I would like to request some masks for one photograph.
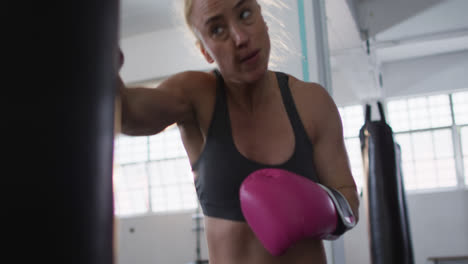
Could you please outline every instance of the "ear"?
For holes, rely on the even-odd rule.
[[[203,44],[198,40],[197,42],[197,46],[198,46],[201,52],[205,58],[207,62],[211,64],[212,62],[213,64],[214,60],[206,49],[205,49]]]

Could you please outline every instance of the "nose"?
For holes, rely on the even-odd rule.
[[[231,37],[233,40],[237,48],[238,47],[242,47],[246,46],[249,40],[249,37],[247,33],[244,28],[240,25],[232,25],[231,28]]]

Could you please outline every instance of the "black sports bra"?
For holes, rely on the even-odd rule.
[[[316,182],[318,181],[313,160],[313,147],[297,112],[288,83],[288,76],[280,71],[276,73],[284,104],[294,132],[295,140],[295,150],[289,160],[279,165],[264,165],[248,159],[237,150],[233,140],[231,127],[223,78],[218,71],[214,71],[217,77],[217,86],[215,108],[204,148],[198,160],[192,165],[192,169],[197,175],[195,182],[197,194],[204,214],[208,216],[238,221],[245,221],[240,205],[239,196],[239,189],[242,182],[253,171],[264,168],[281,168],[304,176]]]

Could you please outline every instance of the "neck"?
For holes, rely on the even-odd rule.
[[[274,75],[271,71],[266,71],[264,75],[259,79],[256,82],[248,83],[230,82],[225,80],[228,99],[231,103],[240,109],[247,112],[254,112],[260,106],[266,102],[268,102],[268,99],[271,95],[275,84],[274,79]]]

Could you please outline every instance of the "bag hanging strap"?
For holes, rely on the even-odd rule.
[[[386,123],[385,113],[383,107],[382,103],[379,100],[377,103],[381,120],[382,122]],[[365,122],[370,122],[371,120],[371,105],[367,104],[366,103],[365,118]]]

